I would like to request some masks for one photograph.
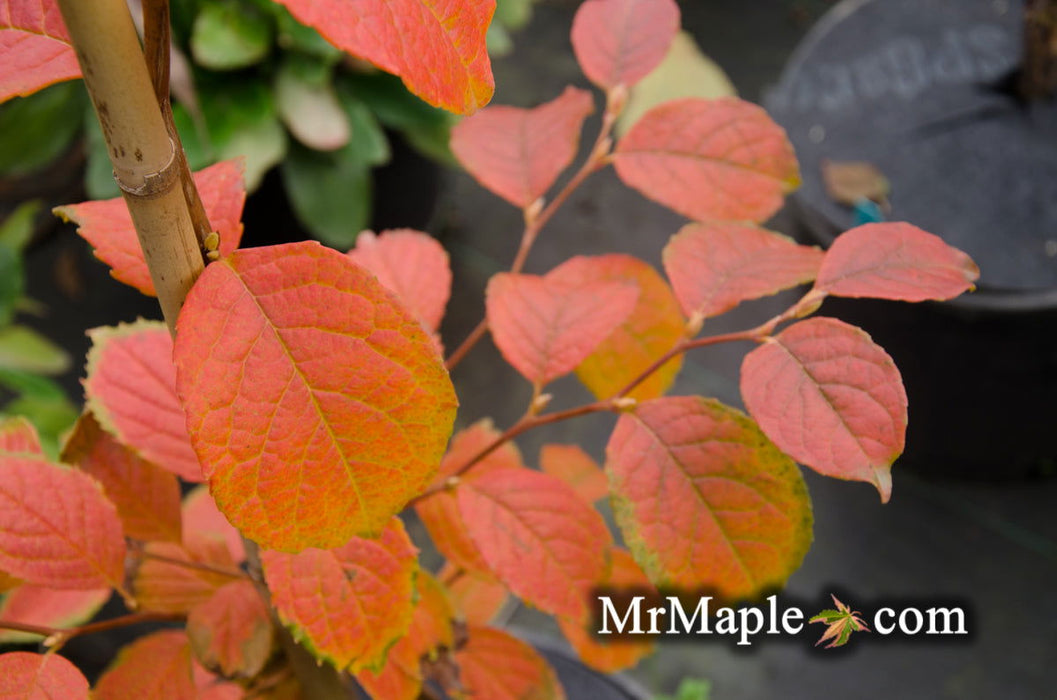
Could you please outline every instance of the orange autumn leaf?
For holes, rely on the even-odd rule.
[[[605,90],[621,85],[630,87],[651,72],[664,58],[680,26],[680,11],[674,0],[586,0],[579,8],[574,19],[571,37],[575,54],[584,73],[592,82]]]
[[[362,231],[356,239],[356,247],[348,252],[349,257],[367,269],[432,331],[438,331],[450,295],[452,278],[448,254],[437,240],[428,234],[410,229],[387,230],[377,235],[370,231]]]
[[[248,580],[233,580],[215,591],[212,596],[192,609],[187,619],[187,634],[192,648],[201,663],[229,678],[236,677],[252,678],[262,670],[276,648],[275,632],[268,609],[252,582]]]
[[[329,660],[339,669],[357,671],[380,666],[389,647],[406,633],[413,616],[414,579],[417,569],[417,551],[410,541],[399,519],[394,517],[377,539],[353,538],[342,546],[327,550],[310,548],[296,554],[267,550],[261,550],[261,560],[273,603],[283,623],[321,659]]]
[[[570,372],[592,353],[633,311],[639,295],[638,284],[629,280],[611,281],[586,279],[580,274],[581,258],[573,257],[544,276],[522,274],[500,273],[491,277],[486,292],[486,316],[494,340],[504,358],[528,380],[539,386]]]
[[[44,456],[38,433],[34,425],[23,416],[13,416],[0,418],[0,453],[23,453],[29,455]]]
[[[522,468],[496,470],[461,482],[455,489],[464,523],[474,543],[493,574],[513,593],[531,605],[551,614],[578,618],[583,617],[591,587],[605,576],[609,564],[608,551],[612,543],[610,534],[599,513],[585,503],[564,481],[547,474]]]
[[[483,575],[470,571],[463,571],[450,582],[447,586],[452,605],[458,613],[459,619],[467,624],[484,626],[491,623],[509,599],[509,592],[505,585],[497,581],[490,575]],[[451,578],[452,564],[447,564],[441,574],[442,579],[447,580]]]
[[[566,481],[583,500],[590,504],[603,498],[608,495],[608,486],[606,475],[595,461],[579,445],[546,444],[540,450],[540,466],[543,472],[556,476]]]
[[[19,651],[0,654],[0,698],[7,700],[89,700],[91,696],[87,679],[70,661],[57,654],[41,654]]]
[[[529,645],[498,629],[473,626],[468,629],[468,638],[466,644],[458,650],[455,656],[460,670],[460,680],[467,692],[467,697],[494,700],[565,700],[565,693],[554,671],[542,656]]]
[[[759,298],[814,280],[824,255],[818,248],[799,245],[787,237],[749,224],[718,222],[687,224],[670,239],[663,252],[664,267],[683,310],[690,318],[704,319],[718,315],[735,307],[743,301]]]
[[[56,0],[0,0],[0,103],[13,97],[29,95],[54,83],[79,77],[81,72]]]
[[[940,238],[906,222],[864,224],[841,234],[826,252],[816,284],[816,290],[833,296],[878,298],[912,302],[951,299],[971,289],[979,276],[979,268],[965,253],[947,244]]]
[[[416,503],[414,509],[429,533],[434,544],[447,560],[464,569],[488,575],[488,568],[477,550],[463,524],[455,494],[450,490],[443,490],[432,494]],[[440,464],[439,472],[432,487],[437,488],[444,486],[447,479],[500,436],[490,420],[484,419],[453,435],[448,451]],[[483,459],[464,477],[470,479],[492,470],[502,468],[515,468],[523,466],[521,454],[513,442],[506,442]]]
[[[400,76],[409,90],[431,104],[462,114],[471,114],[490,100],[494,91],[490,60],[485,45],[485,36],[495,8],[495,0],[462,0],[458,2],[437,2],[433,0],[278,0],[301,22],[315,29],[338,48],[371,62],[386,71]]]
[[[187,543],[183,546],[167,542],[150,542],[144,546],[142,558],[138,561],[131,575],[133,595],[141,609],[166,613],[187,613],[210,599],[219,588],[238,578],[232,575],[237,571],[224,542],[219,540],[203,539]]]
[[[90,412],[86,412],[77,421],[62,450],[62,460],[93,476],[102,486],[107,496],[115,505],[127,536],[145,541],[156,540],[179,542],[181,537],[180,492],[179,482],[174,475],[143,459],[104,431]]]
[[[452,131],[451,148],[457,159],[478,182],[513,205],[523,208],[532,204],[545,193],[576,156],[584,119],[595,109],[590,92],[567,86],[561,96],[530,110],[507,106],[492,106],[459,123]]]
[[[441,648],[452,649],[455,645],[452,621],[454,615],[451,602],[441,584],[427,573],[420,571],[416,577],[417,602],[408,632],[398,640],[388,652],[384,666],[379,670],[364,669],[357,674],[357,679],[371,697],[387,700],[415,700],[419,698],[423,683],[421,664],[424,659],[428,659]]]
[[[781,585],[799,565],[811,541],[811,505],[800,472],[791,459],[773,446],[747,416],[714,400],[697,397],[667,397],[645,402],[621,415],[607,445],[607,464],[617,521],[634,556],[655,585],[690,590],[706,588],[725,598],[741,599]]]
[[[96,700],[198,700],[198,694],[193,678],[191,649],[186,634],[183,630],[167,630],[153,633],[140,638],[123,648],[100,677],[94,689],[93,696]]]
[[[84,472],[52,463],[41,457],[3,454],[0,458],[0,569],[27,582],[48,587],[67,589],[96,589],[122,586],[126,548],[121,523],[114,505],[106,498],[98,482]]]
[[[354,536],[375,534],[432,480],[450,432],[457,403],[448,373],[421,324],[369,273],[342,254],[312,241],[238,251],[208,266],[191,291],[179,317],[176,345],[177,391],[186,411],[189,432],[218,507],[243,534],[266,548],[287,551],[340,546]]]
[[[172,360],[173,344],[168,328],[161,322],[140,320],[134,323],[93,329],[88,332],[92,342],[87,358],[87,377],[83,380],[86,405],[101,426],[122,444],[132,449],[146,460],[189,481],[202,481],[201,467],[191,445],[186,426],[186,419],[176,394],[176,370]]]
[[[890,466],[903,451],[907,424],[907,399],[901,376],[891,357],[862,330],[834,318],[814,318],[796,322],[745,356],[741,371],[741,392],[749,412],[776,446],[799,462],[831,477],[864,481],[877,487],[883,503],[888,501],[892,488]]]
[[[222,541],[226,543],[233,562],[240,565],[246,558],[244,543],[241,536],[218,509],[207,487],[203,485],[193,489],[184,497],[182,505],[183,539],[186,547],[193,551],[204,541]]]
[[[562,618],[557,621],[563,634],[576,651],[579,659],[592,668],[607,673],[613,673],[634,667],[639,661],[653,653],[655,646],[651,640],[634,641],[630,639],[624,639],[609,643],[604,638],[593,633],[595,621],[590,613],[586,618],[578,621]],[[653,587],[644,573],[627,550],[614,548],[612,552],[612,566],[607,578],[599,583],[599,587],[623,591],[634,590],[649,591]]]
[[[3,622],[15,622],[53,628],[67,628],[76,626],[90,619],[111,598],[111,588],[80,590],[63,590],[27,584],[23,584],[4,595],[0,604],[0,644],[19,643],[39,643],[43,638],[39,635],[3,629]]]
[[[651,265],[630,255],[611,254],[578,259],[571,271],[585,280],[635,282],[641,291],[632,312],[576,368],[576,375],[598,399],[606,399],[620,391],[685,337],[686,323],[672,290]],[[643,400],[663,395],[671,385],[682,366],[682,355],[677,355],[627,394],[632,398]]]
[[[112,276],[149,296],[157,295],[130,215],[123,197],[108,200],[92,201],[58,207],[53,211],[65,220],[78,224],[78,232],[93,248],[95,256],[110,267]],[[198,189],[211,227],[220,235],[219,252],[225,256],[238,248],[243,231],[241,217],[246,195],[243,179],[244,164],[240,159],[219,162],[194,174],[193,179]]]
[[[785,194],[799,184],[799,171],[793,150],[784,132],[760,107],[736,98],[705,99],[685,98],[667,102],[647,112],[619,142],[613,156],[616,171],[622,181],[651,199],[689,218],[697,220],[737,220],[762,221],[778,210]]]

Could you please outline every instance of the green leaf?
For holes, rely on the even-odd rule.
[[[60,83],[29,96],[10,100],[0,106],[0,175],[17,176],[35,171],[49,164],[65,152],[82,129],[80,115],[87,102],[85,93],[80,81]]]
[[[41,202],[37,199],[20,204],[0,225],[0,245],[7,247],[16,252],[22,251],[32,236],[34,229],[34,221],[41,208]]]
[[[45,377],[23,371],[0,367],[0,385],[14,393],[35,399],[46,400],[57,400],[64,399],[66,395],[62,388],[54,381]]]
[[[359,232],[370,224],[372,188],[371,167],[389,161],[390,151],[386,136],[368,106],[353,95],[346,87],[338,90],[338,99],[349,124],[351,136],[347,144],[339,150],[325,153],[295,146],[281,167],[286,192],[299,219],[314,236],[334,247],[345,250],[353,245]]]
[[[5,326],[11,322],[16,312],[16,306],[22,294],[24,283],[24,277],[20,254],[15,250],[5,245],[0,245],[0,327]]]
[[[173,104],[173,119],[183,147],[191,171],[193,172],[203,169],[217,162],[209,143],[208,130],[203,119],[194,117],[188,109],[181,104]]]
[[[815,647],[825,641],[829,641],[825,648],[831,648],[841,646],[847,643],[853,631],[871,631],[859,616],[861,613],[852,610],[833,595],[830,595],[838,609],[824,609],[810,619],[809,623],[821,622],[827,626],[825,631],[815,645]]]
[[[203,5],[194,22],[190,44],[192,53],[198,65],[217,71],[232,70],[248,67],[260,62],[268,55],[272,45],[274,27],[269,17],[249,3],[227,0],[222,2],[213,2]]]
[[[346,91],[341,89],[338,93],[338,98],[350,125],[351,138],[344,150],[348,157],[360,160],[372,166],[383,165],[389,161],[391,154],[388,140],[381,126],[368,105]]]
[[[497,0],[493,26],[497,23],[508,29],[515,30],[522,28],[528,23],[532,16],[532,8],[533,0]]]
[[[25,326],[14,325],[0,328],[0,367],[39,374],[58,374],[68,369],[70,365],[70,358],[65,352],[51,341],[34,330]]]
[[[335,153],[323,153],[311,150],[294,143],[280,167],[286,192],[297,217],[315,236],[332,247],[343,249],[350,248],[370,220],[371,199],[373,190],[369,163],[349,155],[346,149]]]
[[[346,91],[368,106],[379,122],[386,127],[403,132],[411,145],[429,157],[439,159],[445,162],[455,162],[448,148],[451,127],[458,122],[458,117],[444,110],[432,107],[407,91],[399,79],[394,76],[380,72],[356,74],[347,74],[339,77],[339,93]]]
[[[330,151],[340,148],[349,142],[351,131],[349,122],[330,81],[331,68],[316,61],[298,57],[292,54],[285,57],[276,74],[274,86],[277,105],[280,117],[293,136],[302,144],[315,150]]]
[[[331,63],[337,63],[343,54],[341,50],[332,45],[315,30],[297,21],[282,5],[272,2],[268,2],[274,14],[278,28],[277,43],[283,50],[294,50],[326,60]]]
[[[248,192],[256,189],[265,173],[283,159],[287,150],[287,135],[280,122],[270,86],[261,79],[250,79],[244,75],[236,77],[202,75],[199,81],[199,101],[208,129],[210,142],[217,160],[225,160],[245,156],[245,181]]]
[[[654,700],[709,700],[711,688],[711,684],[708,680],[687,678],[682,680],[675,696],[657,696]]]

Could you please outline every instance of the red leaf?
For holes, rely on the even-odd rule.
[[[157,295],[128,210],[122,196],[111,200],[91,201],[58,207],[53,212],[59,216],[78,225],[78,233],[92,245],[96,257],[112,268],[111,273],[114,278],[149,296]],[[226,256],[237,249],[243,232],[241,216],[246,194],[243,178],[244,163],[240,159],[220,162],[193,175],[211,225],[220,236],[219,251]]]
[[[486,104],[492,97],[494,86],[489,58],[485,45],[485,35],[495,8],[495,0],[466,0],[440,3],[429,0],[350,0],[322,2],[318,0],[278,0],[299,20],[317,30],[334,45],[401,77],[409,90],[431,104],[462,114],[469,114]]]
[[[44,453],[35,426],[25,418],[21,416],[0,418],[0,453],[8,453],[32,455],[44,457]]]
[[[610,333],[576,369],[577,376],[599,399],[610,398],[637,377],[686,335],[685,321],[670,287],[648,263],[627,255],[612,254],[575,260],[581,262],[570,262],[570,272],[585,281],[623,281],[636,283],[640,291],[635,307],[628,317]],[[628,394],[633,398],[642,400],[662,395],[671,385],[682,366],[682,355],[668,362]]]
[[[460,680],[467,690],[468,697],[492,700],[564,700],[565,694],[554,672],[544,659],[532,647],[500,630],[486,627],[471,627],[468,631],[468,642],[456,652],[456,661],[460,669]]]
[[[505,106],[492,106],[459,123],[452,131],[451,148],[458,160],[482,185],[516,206],[524,208],[532,204],[548,190],[560,174],[576,156],[584,119],[595,109],[590,92],[567,86],[561,96],[532,110]]]
[[[241,536],[218,509],[206,486],[199,486],[187,494],[182,504],[183,536],[185,544],[193,551],[204,541],[222,541],[226,543],[232,559],[236,563],[242,563],[246,558],[244,544]]]
[[[798,461],[827,476],[871,482],[879,489],[883,503],[888,501],[891,489],[890,465],[903,451],[907,418],[907,400],[900,374],[890,357],[860,329],[833,318],[816,318],[796,323],[746,355],[741,369],[741,390],[747,409],[775,445]]]
[[[907,223],[875,223],[859,226],[838,236],[825,255],[815,288],[830,295],[850,297],[869,297],[913,302],[950,299],[972,289],[979,276],[979,269],[966,253],[946,244],[942,239]]]
[[[376,533],[431,481],[448,439],[457,403],[449,377],[431,341],[417,321],[371,275],[342,254],[312,242],[237,251],[208,266],[191,291],[179,317],[176,347],[177,389],[187,413],[190,433],[218,507],[236,527],[263,547],[287,551],[342,545],[352,536]]]
[[[702,319],[718,315],[735,307],[743,301],[759,298],[813,280],[822,261],[823,253],[819,249],[800,245],[782,235],[751,225],[715,222],[706,224],[688,224],[672,237],[664,250],[663,256],[665,269],[684,312],[691,317]]]
[[[639,291],[634,283],[584,280],[580,275],[580,258],[573,258],[542,277],[533,275],[500,273],[491,278],[486,291],[487,320],[496,344],[507,361],[532,383],[541,386],[571,371],[595,350],[634,310]]]
[[[206,601],[196,606],[188,616],[187,631],[191,646],[199,660],[208,668],[215,669],[227,677],[253,678],[262,670],[275,649],[275,635],[268,609],[250,580],[236,580],[222,586]]]
[[[62,451],[62,460],[77,467],[98,480],[107,496],[115,505],[127,536],[145,541],[160,540],[179,542],[181,538],[180,484],[174,475],[141,458],[131,450],[118,442],[101,428],[92,414],[88,411],[79,418]]]
[[[410,229],[383,231],[380,236],[368,231],[361,232],[356,241],[356,247],[347,253],[353,260],[367,269],[411,311],[432,331],[438,330],[450,295],[452,277],[448,255],[440,243],[427,234]]]
[[[455,494],[450,489],[435,493],[416,503],[415,508],[437,549],[451,562],[464,569],[489,575],[489,569],[477,550],[463,524]],[[484,419],[461,431],[453,437],[448,451],[441,463],[439,473],[432,486],[439,489],[460,468],[495,441],[500,435],[490,420]],[[507,442],[484,458],[464,477],[470,479],[486,472],[501,468],[518,468],[523,466],[522,456],[513,442]]]
[[[592,504],[608,495],[608,484],[605,474],[595,461],[578,445],[545,444],[540,450],[540,466],[543,472],[556,476],[566,481],[585,502]]]
[[[456,488],[462,519],[474,543],[491,570],[513,593],[535,607],[552,614],[578,618],[584,614],[591,586],[603,578],[608,566],[608,549],[612,542],[603,519],[559,478],[527,469],[501,469],[465,480]]]
[[[57,82],[79,77],[81,72],[65,26],[55,0],[1,0],[0,5],[0,103],[16,96],[26,96]]]
[[[192,656],[187,636],[183,630],[165,630],[143,637],[124,647],[99,679],[94,690],[94,700],[197,700],[198,696],[192,674]]]
[[[134,595],[139,606],[144,609],[164,613],[187,613],[210,599],[218,589],[234,580],[233,576],[213,571],[208,567],[215,567],[234,572],[235,566],[224,543],[216,540],[200,540],[183,546],[165,542],[152,542],[145,545],[144,556],[138,563],[132,575],[132,586]],[[168,561],[188,562],[191,566]],[[196,563],[205,567],[194,567]]]
[[[66,659],[56,654],[39,654],[28,652],[11,652],[0,655],[0,697],[4,700],[86,700],[90,698],[88,681],[76,667]]]
[[[366,669],[357,674],[357,679],[371,697],[389,700],[415,700],[420,697],[422,682],[421,660],[430,658],[440,646],[451,650],[455,644],[452,622],[453,614],[451,603],[440,584],[431,575],[420,571],[416,577],[417,601],[408,633],[401,637],[387,654],[385,665],[378,672]]]
[[[60,590],[24,584],[6,594],[0,607],[0,619],[4,622],[16,622],[54,628],[66,628],[78,625],[91,618],[109,599],[112,592],[110,588],[90,590]],[[40,642],[42,636],[0,629],[0,644]]]
[[[50,463],[39,457],[0,455],[0,568],[12,575],[37,585],[66,589],[95,589],[121,586],[124,575],[123,563],[126,550],[120,521],[115,508],[107,499],[96,481],[82,472]]]
[[[509,598],[509,593],[506,587],[490,576],[483,576],[474,572],[462,571],[448,586],[449,596],[454,607],[458,612],[460,620],[469,625],[486,625],[492,622],[497,614],[501,611]],[[440,575],[445,579],[450,579],[453,566],[449,561]]]
[[[607,673],[612,673],[631,668],[640,660],[653,653],[655,645],[650,640],[641,641],[619,640],[613,643],[605,643],[604,638],[593,634],[593,616],[589,615],[579,622],[561,618],[558,622],[563,634],[576,651],[582,662],[595,669]],[[614,548],[612,552],[613,557],[610,575],[604,580],[599,582],[600,586],[618,590],[647,590],[652,588],[650,582],[628,551]]]
[[[609,89],[621,84],[629,87],[651,72],[663,59],[680,26],[680,11],[674,0],[588,0],[579,7],[574,19],[571,37],[575,54],[584,73],[592,82],[604,89]]]
[[[770,443],[747,416],[716,401],[697,397],[673,397],[644,402],[620,417],[607,445],[607,465],[617,520],[636,559],[656,585],[688,589],[708,588],[729,599],[750,597],[781,584],[799,566],[811,540],[811,505],[798,467]]]
[[[298,639],[302,638],[319,658],[330,661],[339,669],[351,668],[353,672],[381,664],[389,647],[407,631],[412,619],[414,578],[417,568],[416,551],[398,518],[391,518],[388,525],[376,541],[355,537],[343,546],[329,550],[307,549],[296,555],[263,549],[261,555],[265,576],[280,617]]]
[[[779,208],[785,194],[800,182],[795,156],[783,130],[758,106],[731,97],[714,100],[686,98],[665,103],[646,113],[629,131],[619,143],[613,157],[618,176],[627,184],[652,199],[693,220],[765,220]]]
[[[190,444],[184,414],[176,395],[172,340],[164,323],[141,320],[131,324],[99,328],[88,331],[93,343],[87,355],[87,376],[84,382],[87,409],[92,412],[101,426],[121,443],[135,450],[143,458],[189,481],[202,481],[201,468]]]
[[[23,583],[20,579],[0,570],[0,593],[3,593],[18,587]]]

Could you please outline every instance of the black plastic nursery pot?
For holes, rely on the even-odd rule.
[[[845,0],[830,11],[801,43],[765,103],[770,113],[786,128],[802,166],[803,185],[792,201],[806,242],[826,246],[853,222],[852,210],[828,196],[822,177],[823,161],[865,161],[877,167],[890,183],[888,220],[909,221],[972,255],[982,271],[976,291],[946,303],[907,304],[870,300],[829,299],[821,310],[861,326],[890,353],[903,374],[911,409],[906,452],[900,462],[925,473],[995,479],[1057,472],[1057,234],[1057,100],[1022,101],[1014,91],[1023,45],[1024,4],[1007,0]]]

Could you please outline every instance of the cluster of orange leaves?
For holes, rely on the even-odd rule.
[[[542,390],[557,377],[575,372],[599,400],[578,413],[608,410],[619,414],[601,467],[576,445],[547,445],[533,470],[510,439],[484,419],[452,435],[457,403],[438,335],[452,280],[446,252],[426,234],[407,230],[364,234],[347,255],[309,242],[239,251],[243,192],[237,163],[221,163],[195,175],[223,256],[208,266],[186,300],[174,341],[161,323],[141,322],[93,331],[83,414],[57,463],[44,456],[31,425],[17,419],[0,424],[0,621],[11,642],[38,628],[66,629],[90,618],[114,590],[135,610],[186,619],[186,628],[150,634],[126,648],[94,687],[95,698],[296,698],[296,679],[277,654],[276,625],[283,624],[319,658],[349,672],[378,700],[413,700],[431,679],[451,693],[493,700],[564,697],[554,673],[532,648],[491,623],[510,595],[555,617],[584,662],[608,672],[629,667],[652,650],[648,642],[607,646],[591,636],[590,592],[599,586],[708,588],[731,600],[780,585],[798,567],[811,541],[811,503],[796,461],[830,476],[872,482],[887,501],[906,425],[906,398],[895,364],[863,331],[833,319],[805,319],[828,295],[908,300],[947,299],[971,288],[977,270],[967,256],[908,224],[878,224],[848,232],[825,254],[760,227],[798,180],[798,165],[783,132],[759,108],[736,99],[672,101],[647,112],[614,146],[608,134],[630,88],[661,61],[680,24],[675,0],[586,0],[575,17],[571,41],[585,76],[606,95],[602,132],[578,178],[611,163],[624,183],[691,220],[663,248],[665,278],[644,261],[623,255],[572,258],[544,275],[523,274],[520,262],[487,283],[485,321],[502,356],[532,384],[537,398],[521,429],[549,421]],[[493,0],[450,3],[450,17],[425,16],[422,2],[280,0],[337,45],[402,76],[412,92],[455,111],[473,112],[492,96],[491,74],[483,42]],[[451,149],[476,180],[526,213],[525,252],[550,213],[541,200],[575,158],[584,121],[596,106],[591,92],[573,87],[536,109],[487,107],[459,124]],[[680,368],[682,352],[713,341],[695,339],[705,321],[751,299],[811,283],[801,302],[767,324],[729,338],[758,342],[744,360],[741,388],[748,415],[707,397],[665,397]],[[1,29],[25,40],[0,71],[0,99],[78,75],[58,12],[51,3],[2,0]],[[60,207],[120,280],[152,294],[150,275],[121,200]],[[0,654],[0,697],[87,697],[89,683],[61,655]],[[447,563],[441,572],[425,572],[398,515],[410,502]],[[594,505],[611,501],[623,546]],[[379,25],[377,14],[392,10],[408,21]],[[180,482],[207,482],[182,498]],[[242,536],[255,543],[249,566]]]

